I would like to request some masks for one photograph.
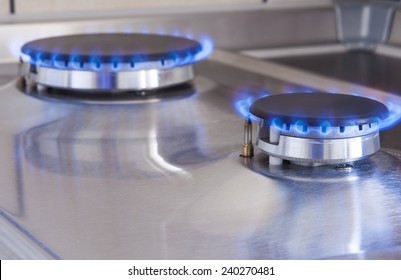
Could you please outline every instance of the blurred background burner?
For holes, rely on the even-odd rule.
[[[96,34],[74,35],[46,38],[24,44],[21,50],[21,75],[27,88],[38,87],[41,91],[48,88],[101,94],[104,95],[124,92],[128,94],[138,94],[145,95],[148,91],[180,85],[190,81],[195,77],[193,64],[203,58],[202,45],[196,41],[186,38],[164,35],[142,34]]]
[[[330,164],[339,164],[351,162],[364,158],[375,153],[380,149],[379,128],[379,123],[388,117],[389,111],[385,105],[374,100],[362,97],[342,94],[318,93],[294,93],[269,96],[260,99],[253,103],[249,111],[260,119],[257,144],[260,149],[269,155],[269,165],[281,165],[285,159],[292,163],[311,166]]]

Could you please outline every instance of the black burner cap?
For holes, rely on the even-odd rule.
[[[22,52],[36,60],[39,55],[41,59],[55,59],[61,61],[67,61],[73,56],[77,56],[81,62],[93,62],[92,59],[100,59],[104,63],[115,62],[116,58],[120,62],[126,63],[137,62],[158,61],[172,59],[185,59],[189,56],[193,56],[202,51],[202,46],[199,42],[185,38],[165,35],[147,34],[127,34],[119,33],[115,34],[88,34],[54,37],[32,41],[23,45]]]
[[[388,117],[389,111],[386,106],[379,102],[368,98],[350,95],[341,94],[319,93],[294,93],[290,94],[284,94],[274,95],[262,98],[254,102],[250,108],[251,113],[260,118],[266,120],[271,121],[275,119],[283,123],[291,124],[295,124],[300,121],[306,125],[315,126],[319,126],[326,122],[333,126],[338,126],[357,125],[375,122],[382,120]]]

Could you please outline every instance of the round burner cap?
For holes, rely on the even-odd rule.
[[[250,108],[251,113],[262,119],[270,121],[276,120],[288,124],[297,124],[301,121],[304,125],[319,126],[328,122],[332,126],[360,125],[375,122],[382,120],[388,117],[389,111],[386,106],[379,102],[368,98],[350,95],[325,93],[293,93],[291,94],[284,94],[274,95],[262,98],[254,102]]]
[[[34,60],[55,60],[61,63],[73,60],[78,60],[82,63],[127,63],[146,62],[170,60],[176,60],[194,62],[190,59],[202,50],[202,45],[196,41],[185,38],[165,35],[147,34],[130,34],[118,33],[116,34],[86,34],[54,37],[37,40],[26,43],[22,48],[22,53],[29,56]]]

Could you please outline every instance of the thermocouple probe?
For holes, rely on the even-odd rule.
[[[249,115],[248,115],[245,121],[244,126],[244,139],[241,152],[241,157],[253,157],[254,153],[254,148],[252,142],[252,123]]]

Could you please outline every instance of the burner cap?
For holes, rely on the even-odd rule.
[[[37,60],[55,60],[59,62],[68,62],[73,58],[85,63],[97,63],[97,60],[102,63],[132,63],[152,61],[160,61],[173,59],[178,60],[184,60],[202,51],[202,45],[196,41],[184,38],[164,35],[146,34],[87,34],[83,35],[78,35],[62,36],[43,39],[33,41],[26,44],[22,47],[22,53],[27,55]]]
[[[388,117],[389,111],[385,105],[372,99],[356,96],[341,94],[319,93],[293,93],[291,94],[283,94],[270,96],[260,99],[253,103],[250,109],[251,113],[260,118],[266,120],[272,120],[274,119],[287,124],[295,124],[300,121],[307,125],[314,126],[318,126],[325,122],[329,123],[333,126],[338,126],[357,125],[375,122],[382,120]]]

